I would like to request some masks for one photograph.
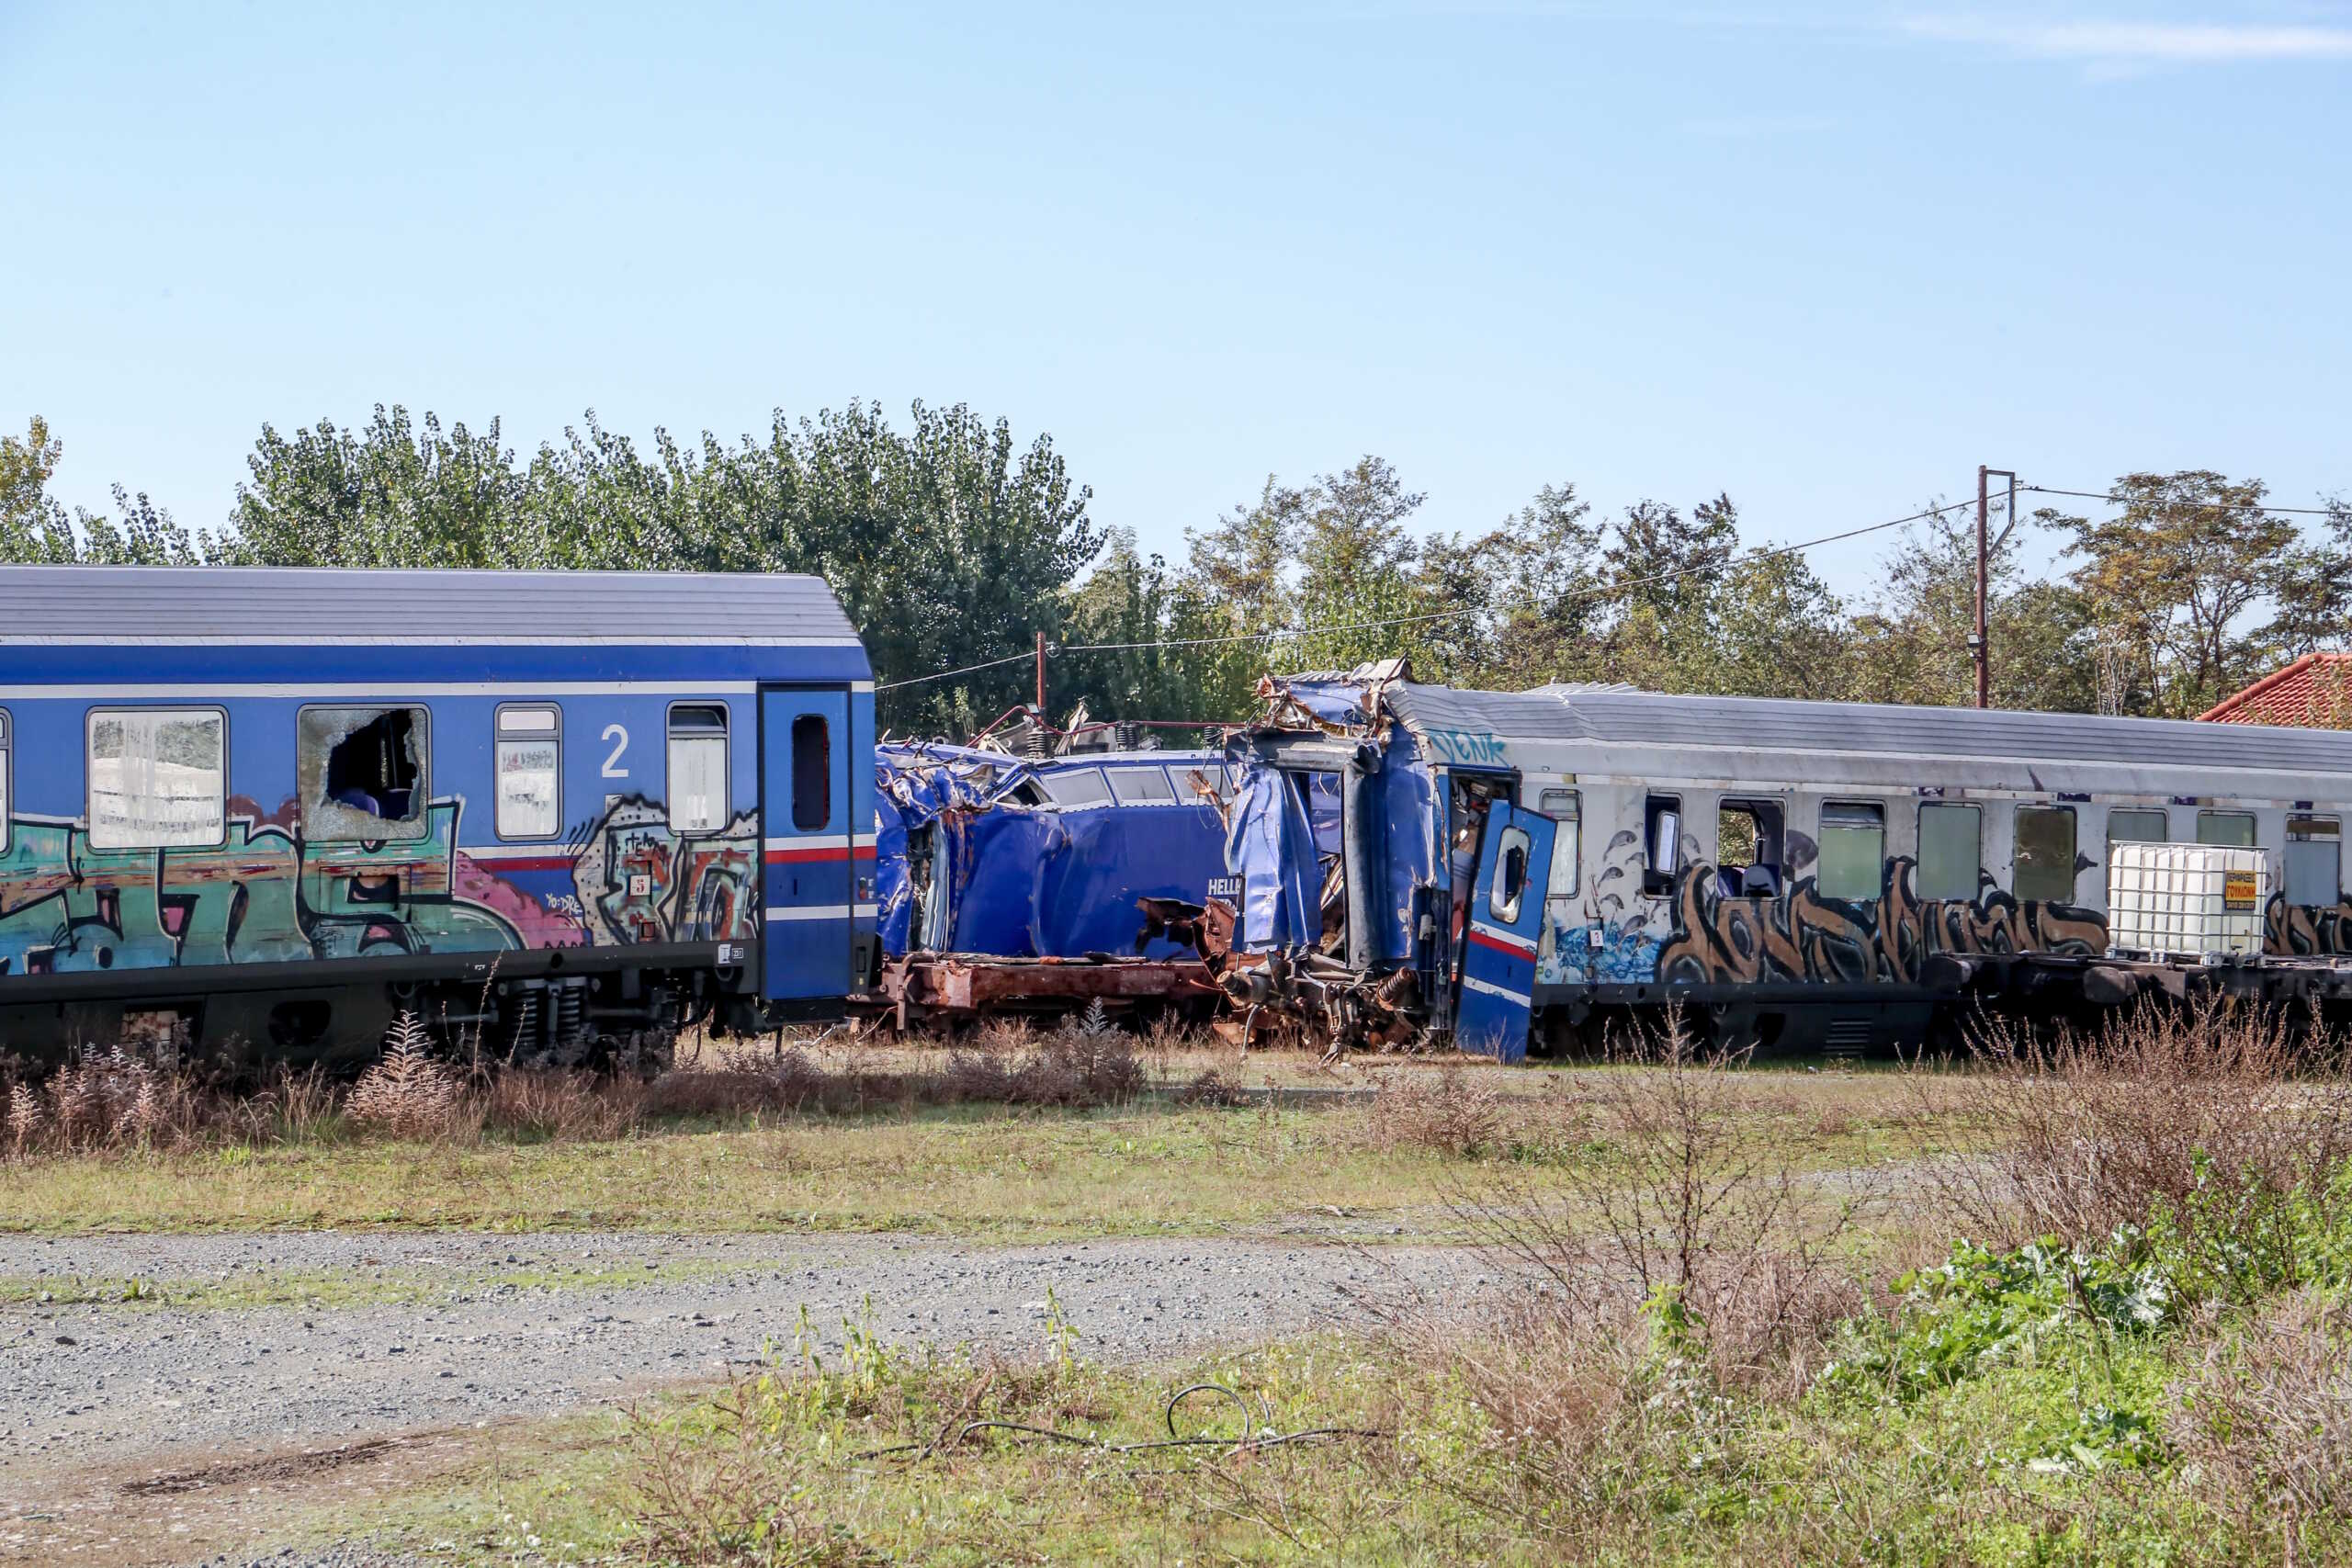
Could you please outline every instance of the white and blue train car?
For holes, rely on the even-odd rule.
[[[0,1049],[32,1056],[111,1037],[127,1013],[175,1014],[205,1048],[284,1055],[371,1044],[401,1010],[522,1056],[575,1057],[599,1041],[655,1039],[697,1021],[737,1031],[839,1012],[873,964],[873,680],[857,635],[823,581],[808,576],[674,573],[0,567]]]

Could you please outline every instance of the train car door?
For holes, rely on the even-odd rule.
[[[847,995],[854,981],[855,867],[853,844],[848,692],[839,688],[763,688],[760,694],[761,813],[763,840],[763,994],[768,998],[839,998]]]
[[[1556,827],[1549,818],[1498,799],[1488,811],[1466,929],[1455,1036],[1461,1048],[1515,1063],[1526,1056],[1538,945]]]

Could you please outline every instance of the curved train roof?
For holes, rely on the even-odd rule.
[[[74,566],[0,566],[0,645],[491,645],[650,647],[665,644],[792,647],[856,646],[858,635],[823,580],[809,575],[544,570]]]
[[[1490,736],[1500,741],[1532,740],[1641,746],[1936,757],[2352,774],[2352,732],[2083,715],[1654,694],[1627,688],[1554,685],[1520,693],[1495,693],[1399,682],[1385,687],[1381,698],[1387,710],[1416,735]]]

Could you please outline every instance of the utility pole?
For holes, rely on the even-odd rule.
[[[1039,725],[1046,723],[1046,650],[1045,635],[1041,630],[1035,633],[1035,671],[1036,706]]]
[[[1989,558],[1992,551],[2007,539],[2016,523],[2016,473],[1979,465],[1975,529],[1974,626],[1970,641],[1974,671],[1976,708],[1989,709],[1991,675],[1989,659],[1988,626]],[[1988,538],[1989,479],[1996,473],[2007,480],[2007,509],[2004,530],[1997,540]]]

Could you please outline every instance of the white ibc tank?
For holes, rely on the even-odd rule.
[[[2122,842],[2110,844],[2108,895],[2110,944],[2120,951],[2197,958],[2258,956],[2263,949],[2263,919],[2273,882],[2268,854],[2261,849],[2177,843]]]

